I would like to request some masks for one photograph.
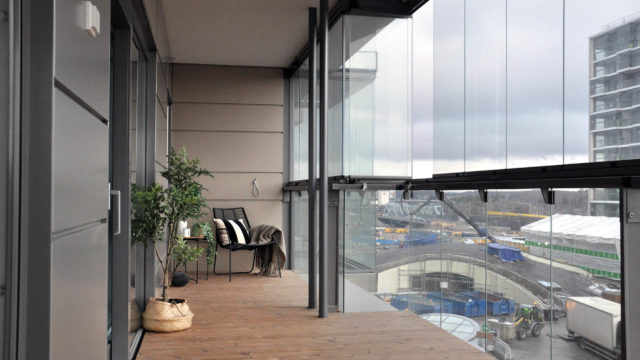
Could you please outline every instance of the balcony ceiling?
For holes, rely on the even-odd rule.
[[[308,29],[308,7],[318,7],[318,0],[162,0],[171,55],[176,63],[277,67],[288,67],[306,42]],[[330,0],[330,9],[337,1]]]

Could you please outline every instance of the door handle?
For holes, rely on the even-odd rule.
[[[117,225],[116,229],[113,234],[114,235],[120,235],[121,233],[121,191],[119,190],[111,190],[110,193],[111,195],[116,197],[117,198],[116,203],[117,213],[117,217],[113,216],[112,218],[117,219]]]

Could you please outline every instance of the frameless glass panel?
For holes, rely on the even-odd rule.
[[[329,32],[328,67],[329,76],[327,105],[328,107],[327,119],[328,123],[328,136],[327,140],[328,152],[328,176],[338,176],[343,174],[343,93],[344,69],[342,65],[344,63],[343,46],[343,33],[343,17],[333,25]],[[320,80],[318,80],[318,94],[317,99],[320,100],[319,87]],[[319,46],[316,53],[320,56]],[[319,61],[318,57],[318,70],[320,70]],[[318,112],[318,125],[320,121]]]
[[[433,134],[434,174],[460,172],[464,171],[465,145],[464,139],[465,127],[465,27],[464,20],[465,0],[449,0],[447,1],[435,1],[434,5],[433,36],[434,57],[433,62],[434,70],[433,74],[434,88],[434,123]]]
[[[292,192],[292,219],[292,234],[294,253],[294,257],[292,263],[293,270],[299,274],[308,274],[308,247],[309,243],[308,230],[308,192],[302,192],[299,194],[296,192]]]
[[[594,162],[633,159],[640,158],[640,140],[638,136],[640,127],[640,92],[638,92],[638,74],[640,70],[640,47],[638,36],[640,3],[636,0],[621,0],[613,2],[604,0],[565,0],[565,38],[564,42],[565,72],[564,76],[565,86],[565,129],[564,134],[565,150],[565,163]]]
[[[552,349],[554,359],[601,359],[589,348],[595,348],[613,358],[620,354],[622,333],[621,324],[621,283],[620,240],[621,226],[618,214],[618,189],[566,189],[556,190],[554,210],[551,225],[552,232],[551,245],[545,254],[552,258],[553,307],[549,306],[547,320],[553,324]],[[576,342],[567,342],[561,338],[572,333],[576,338]]]
[[[563,41],[562,37],[563,23],[562,1],[553,0],[533,1],[507,1],[507,8],[507,138],[507,164],[508,168],[562,164],[563,140],[563,90],[562,86],[563,68]]]
[[[298,179],[308,179],[309,133],[309,117],[308,113],[309,105],[309,95],[308,82],[309,84],[308,74],[309,70],[308,65],[308,59],[301,66],[298,72],[299,76],[299,93],[298,104],[299,112],[299,137],[298,164]]]
[[[434,63],[433,38],[434,34],[433,25],[433,2],[428,2],[413,14],[413,64],[417,65],[413,67],[413,90],[412,159],[412,178],[430,178],[433,173],[433,124],[434,96],[433,91],[434,87],[433,78]]]
[[[440,223],[442,235],[440,245],[440,272],[430,274],[432,278],[440,278],[440,285],[426,294],[428,298],[440,300],[440,326],[454,335],[484,350],[486,346],[486,333],[488,329],[486,325],[485,291],[486,277],[485,269],[486,247],[486,204],[481,201],[477,191],[450,191],[444,193],[444,199],[442,203],[442,217]]]
[[[465,1],[465,91],[465,171],[473,171],[504,168],[506,164],[506,37],[506,0],[489,0],[487,1]]]
[[[550,243],[550,222],[551,206],[544,203],[540,189],[529,190],[495,190],[488,193],[488,214],[487,274],[486,290],[488,311],[487,322],[496,339],[496,349],[501,353],[509,353],[515,359],[550,359],[550,327],[544,319],[544,310],[548,307],[550,295],[547,285],[551,278],[550,259],[545,255]]]
[[[366,191],[367,192],[344,191],[344,210],[343,255],[344,263],[343,267],[344,275],[344,312],[373,311],[386,304],[378,302],[373,294],[376,290],[376,205],[376,192]]]
[[[299,161],[300,155],[300,126],[301,126],[299,97],[300,89],[300,84],[299,80],[300,76],[300,69],[293,74],[290,80],[290,98],[289,102],[290,110],[290,133],[291,143],[290,176],[291,180],[300,180],[300,165]]]
[[[388,311],[403,310],[408,307],[400,308],[392,298],[404,295],[407,291],[406,265],[407,261],[407,250],[410,245],[410,237],[409,232],[410,214],[407,208],[403,213],[400,201],[400,192],[392,191],[361,192],[357,191],[344,191],[341,200],[343,223],[342,241],[343,301],[344,312]]]
[[[411,63],[411,21],[406,19],[397,19],[381,17],[345,16],[344,21],[345,60],[343,66],[344,88],[344,175],[409,176],[411,172]]]

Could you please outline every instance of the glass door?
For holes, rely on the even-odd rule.
[[[145,136],[144,131],[145,127],[146,71],[146,60],[136,43],[132,40],[130,51],[130,87],[129,122],[130,126],[129,137],[129,175],[130,189],[135,184],[144,184],[145,155]],[[130,356],[134,354],[142,333],[142,320],[141,316],[144,306],[144,245],[135,242],[130,238],[129,277],[130,281],[129,298],[129,342]]]

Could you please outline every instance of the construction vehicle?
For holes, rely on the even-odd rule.
[[[537,304],[532,305],[520,304],[516,313],[517,318],[514,322],[494,319],[487,319],[491,330],[496,332],[497,336],[504,341],[508,341],[514,338],[520,340],[524,340],[530,331],[532,337],[538,337],[544,327],[544,321],[542,311],[537,307]]]
[[[567,328],[569,335],[568,340],[573,340],[583,349],[588,350],[598,355],[603,359],[616,360],[621,358],[622,322],[620,304],[597,296],[591,297],[569,297],[566,302],[567,316]]]
[[[517,314],[518,317],[514,323],[516,330],[516,337],[520,340],[524,340],[529,332],[530,330],[532,337],[539,337],[544,326],[544,321],[543,316],[540,310],[536,305],[537,304],[531,305],[520,304]]]

